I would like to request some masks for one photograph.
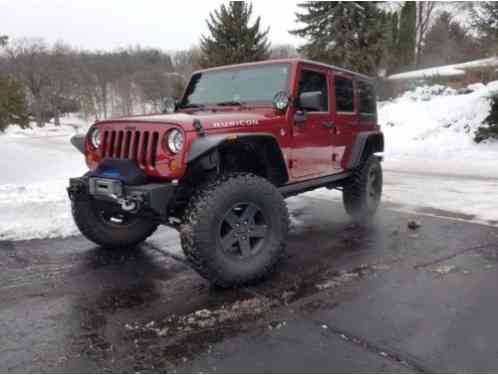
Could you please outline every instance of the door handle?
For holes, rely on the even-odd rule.
[[[323,124],[324,127],[328,129],[331,129],[335,127],[335,124],[331,121],[325,121]]]

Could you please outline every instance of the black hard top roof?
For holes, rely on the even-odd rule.
[[[354,76],[369,81],[374,79],[369,76],[336,66],[316,61],[309,60],[301,58],[289,58],[287,59],[282,59],[268,60],[238,64],[221,66],[195,71],[194,74],[202,72],[221,70],[230,68],[239,67],[259,65],[269,64],[276,63],[289,63],[293,64],[302,63],[328,68],[332,70],[345,73],[350,74]]]

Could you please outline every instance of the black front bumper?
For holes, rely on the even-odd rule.
[[[93,198],[93,199],[119,202],[123,200],[131,201],[139,203],[139,211],[147,211],[159,216],[163,220],[167,220],[168,216],[168,212],[174,200],[178,185],[171,183],[149,183],[141,185],[127,185],[122,183],[122,188],[119,195],[100,194],[92,191],[90,181],[91,177],[87,175],[77,178],[71,178],[69,182],[68,193],[71,200],[86,199]]]

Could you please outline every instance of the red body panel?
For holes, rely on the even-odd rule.
[[[90,169],[95,169],[100,161],[105,157],[133,158],[151,176],[161,180],[170,180],[179,179],[185,174],[187,167],[186,161],[191,144],[199,136],[193,126],[194,118],[200,121],[207,136],[215,134],[237,133],[244,132],[271,133],[279,143],[288,171],[289,183],[313,177],[338,173],[345,169],[350,156],[353,143],[358,132],[377,128],[376,117],[360,121],[361,116],[357,112],[358,104],[355,98],[355,113],[336,113],[335,107],[333,79],[334,73],[348,76],[348,72],[338,71],[325,65],[292,59],[264,63],[263,64],[289,62],[292,66],[289,82],[289,93],[293,99],[297,93],[297,85],[302,67],[321,72],[327,75],[329,92],[329,112],[308,112],[306,121],[297,125],[293,122],[296,110],[291,104],[283,115],[276,111],[271,104],[265,105],[222,107],[211,107],[201,110],[187,110],[168,115],[141,116],[102,121],[93,125],[101,130],[101,148],[95,149],[86,141],[86,160]],[[173,128],[181,129],[185,136],[185,143],[181,152],[174,156],[163,143],[164,136]],[[331,129],[324,126],[325,121],[332,121],[335,126]]]

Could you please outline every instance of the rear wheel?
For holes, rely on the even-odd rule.
[[[380,203],[382,193],[383,179],[382,168],[379,159],[372,154],[355,172],[343,189],[343,201],[346,212],[356,221],[363,221],[372,218],[375,214]]]
[[[270,273],[282,257],[289,225],[288,212],[282,196],[274,186],[265,179],[246,173],[238,173],[222,177],[200,189],[197,195],[193,197],[186,211],[184,222],[181,229],[181,241],[185,255],[195,269],[204,277],[214,284],[224,287],[236,286],[256,282]]]
[[[90,198],[83,200],[76,200],[72,202],[72,212],[74,220],[79,229],[84,236],[97,244],[107,248],[125,248],[134,246],[143,241],[153,233],[157,228],[157,224],[144,218],[122,211],[118,205],[112,202],[102,201]]]

